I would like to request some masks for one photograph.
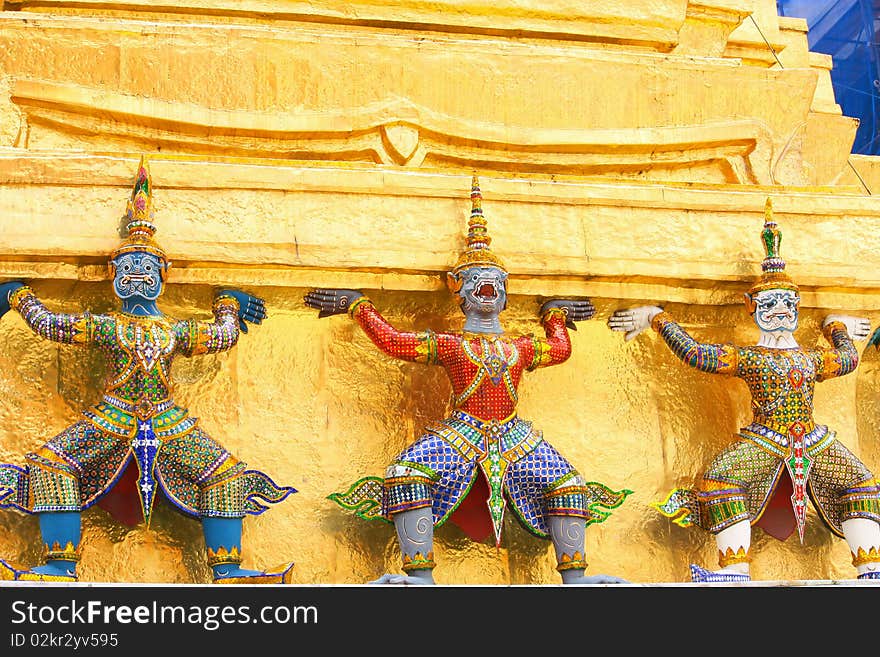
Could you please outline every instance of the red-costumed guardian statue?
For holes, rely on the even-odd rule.
[[[472,205],[466,249],[448,275],[449,289],[458,296],[465,321],[462,332],[401,331],[389,324],[361,291],[346,289],[318,289],[306,294],[305,304],[320,311],[319,318],[347,312],[383,352],[398,359],[444,367],[454,390],[450,414],[430,427],[388,465],[384,477],[365,477],[354,484],[347,492],[331,494],[331,499],[365,519],[380,518],[393,522],[396,528],[405,576],[386,574],[375,583],[433,584],[434,555],[433,542],[434,528],[451,519],[470,517],[460,525],[475,541],[494,535],[496,545],[500,544],[503,519],[508,508],[530,533],[552,540],[563,584],[622,583],[620,578],[604,575],[586,576],[585,529],[588,524],[604,520],[632,491],[614,491],[601,484],[586,481],[531,423],[517,415],[518,388],[524,372],[563,363],[572,353],[568,329],[595,315],[591,301],[560,299],[545,302],[539,311],[544,337],[505,334],[498,317],[507,305],[507,270],[491,247],[477,177],[472,178]]]

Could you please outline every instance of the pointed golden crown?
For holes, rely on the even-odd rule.
[[[477,176],[473,176],[470,195],[472,206],[470,217],[468,223],[467,248],[460,256],[450,273],[454,277],[463,270],[475,266],[492,266],[507,271],[502,262],[490,249],[491,238],[487,230],[487,223],[482,210],[482,196]]]
[[[128,235],[123,241],[110,255],[111,260],[121,254],[129,252],[147,252],[157,256],[164,264],[168,265],[168,256],[153,238],[157,228],[152,222],[153,217],[152,204],[152,182],[146,158],[142,155],[133,183],[131,195],[127,203],[126,212],[123,218],[127,220]]]
[[[760,277],[749,289],[747,293],[747,299],[764,290],[773,289],[785,289],[798,292],[799,288],[785,271],[786,264],[780,255],[780,249],[782,238],[781,232],[773,218],[772,201],[769,196],[765,203],[764,213],[765,217],[761,238],[766,254],[762,264],[762,273]]]

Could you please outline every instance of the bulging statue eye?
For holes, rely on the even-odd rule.
[[[123,266],[123,270],[126,271],[126,272],[131,270],[131,266],[129,263],[125,263]]]
[[[144,266],[144,270],[149,272],[152,271],[152,265],[148,263]]]

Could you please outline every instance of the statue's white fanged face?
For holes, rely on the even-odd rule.
[[[786,289],[772,289],[759,292],[755,295],[754,300],[756,307],[754,314],[754,321],[762,331],[771,332],[794,332],[797,328],[799,316],[799,296],[796,292]]]

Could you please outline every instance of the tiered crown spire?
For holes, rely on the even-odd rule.
[[[765,257],[762,263],[762,273],[760,277],[748,291],[748,296],[753,296],[759,292],[770,289],[786,289],[798,292],[799,288],[785,271],[786,265],[780,254],[780,249],[782,238],[781,232],[773,216],[772,200],[769,196],[765,203],[764,216],[765,214],[764,225],[760,236],[765,252]]]
[[[473,175],[470,195],[472,206],[471,212],[468,222],[467,248],[460,256],[451,272],[454,277],[464,269],[476,266],[492,266],[507,272],[501,260],[490,250],[491,238],[488,233],[486,220],[483,214],[482,205],[482,196],[479,184],[478,177]]]
[[[157,229],[153,222],[152,197],[152,183],[148,165],[146,158],[142,154],[134,180],[130,197],[128,201],[124,217],[127,221],[128,235],[118,247],[111,253],[111,260],[124,253],[137,251],[151,253],[159,258],[163,263],[167,264],[167,254],[156,242],[153,237]]]

